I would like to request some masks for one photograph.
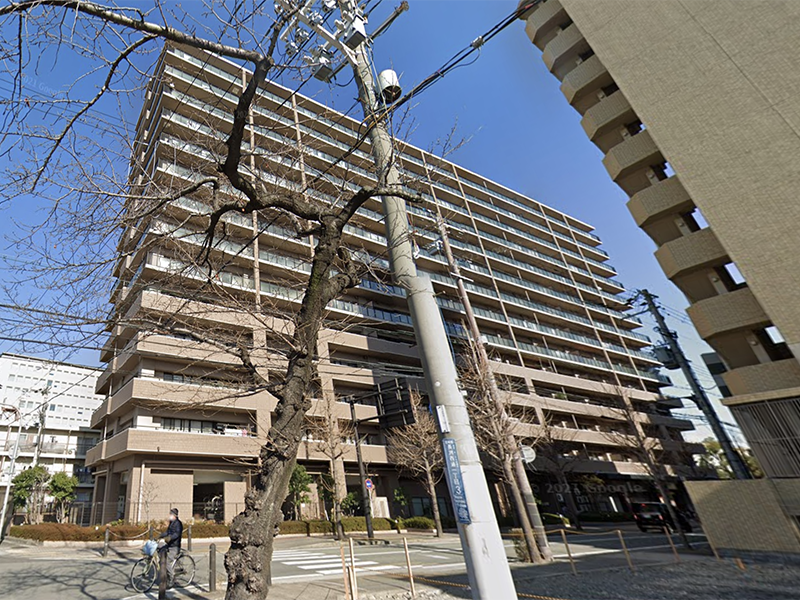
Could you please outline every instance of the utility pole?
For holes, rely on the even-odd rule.
[[[505,475],[512,487],[523,531],[528,543],[532,562],[551,562],[553,557],[542,521],[519,449],[519,444],[510,430],[505,441],[508,448],[514,448],[512,459],[513,472]],[[480,377],[486,382],[489,396],[505,425],[510,421],[484,345],[481,338],[481,333],[457,262],[452,251],[446,223],[437,204],[436,221],[446,259],[452,276],[456,281],[459,297],[464,308],[471,337],[477,354]]]
[[[374,533],[370,497],[370,491],[366,487],[366,483],[367,477],[362,455],[360,435],[358,427],[359,421],[356,416],[355,403],[355,398],[349,400],[351,412],[351,417],[354,427],[355,442],[360,482],[361,491],[362,509],[365,517],[368,539],[374,539]]]
[[[463,395],[458,384],[458,376],[447,335],[430,278],[417,273],[409,231],[405,200],[395,196],[383,196],[382,200],[389,257],[394,280],[405,290],[429,397],[436,413],[446,465],[445,474],[454,507],[473,600],[515,600],[517,595]],[[301,22],[325,41],[310,58],[316,65],[315,77],[328,81],[334,72],[327,54],[334,48],[340,50],[352,67],[369,135],[379,184],[400,189],[401,184],[398,171],[394,163],[394,147],[383,116],[378,116],[384,101],[378,99],[370,56],[366,46],[370,42],[363,28],[364,16],[356,0],[338,0],[342,18],[333,34],[320,24],[321,13],[313,10],[309,1],[298,8],[287,0],[277,0],[283,11],[292,11],[292,20],[286,30]],[[403,2],[376,31],[382,31],[409,6]],[[323,2],[323,9],[330,10],[336,5],[331,0]]]
[[[439,416],[440,438],[455,441],[462,483],[452,469],[446,469],[446,477],[452,496],[462,495],[466,500],[468,514],[459,519],[458,526],[472,593],[474,600],[513,599],[517,596],[471,425],[465,402],[458,384],[458,377],[440,311],[436,303],[430,279],[417,274],[409,232],[405,200],[385,195],[382,199],[390,261],[393,275],[398,284],[405,289],[425,377],[427,390]],[[370,133],[371,148],[377,168],[378,180],[389,186],[400,186],[400,178],[393,159],[394,149],[384,121],[375,121]],[[365,119],[372,125],[379,106],[375,90],[372,66],[363,44],[355,50],[356,61],[353,68]],[[441,410],[446,416],[446,424],[442,423]]]
[[[656,302],[656,297],[647,290],[639,290],[638,295],[642,297],[649,311],[657,321],[657,330],[674,357],[677,364],[686,378],[693,393],[693,399],[706,418],[728,462],[736,479],[749,479],[753,476],[739,453],[733,445],[728,434],[722,425],[705,391],[700,384],[689,361],[678,342],[677,332],[670,330]]]
[[[17,435],[11,457],[9,469],[9,475],[4,496],[2,509],[0,512],[0,541],[5,540],[6,530],[5,526],[11,486],[11,482],[14,476],[16,461],[19,449],[19,443],[23,426],[22,417],[19,411],[16,407],[11,407],[19,422]],[[9,431],[12,425],[9,424]]]

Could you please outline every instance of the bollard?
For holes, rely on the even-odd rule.
[[[154,529],[152,523],[148,528],[149,534],[149,538],[150,540],[154,540]]]
[[[159,565],[159,577],[158,600],[166,600],[167,580],[167,564],[168,554],[166,548],[164,548],[159,551],[159,556],[160,560]]]
[[[192,526],[193,525],[189,524],[187,530],[187,551],[190,552],[192,551]]]
[[[618,537],[620,542],[631,572],[636,572],[629,552],[626,544],[624,540],[623,535],[621,530],[617,530]]]
[[[350,561],[350,569],[352,578],[351,581],[351,586],[352,600],[359,600],[359,598],[355,561],[353,539],[349,537]]]
[[[407,538],[403,537],[403,541],[405,556],[407,567],[410,586],[411,597],[416,598],[415,586],[413,577],[413,573],[408,549]]]
[[[109,544],[110,538],[110,530],[108,526],[105,528],[104,539],[103,551],[102,553],[103,557],[107,557],[108,553]]]
[[[345,596],[345,600],[351,600],[350,588],[349,579],[349,574],[346,562],[345,554],[344,550],[344,546],[340,543],[340,552],[343,571],[344,588]]]
[[[739,568],[742,572],[746,571],[746,567],[744,563],[741,558],[737,557],[734,560],[734,561],[738,569]]]
[[[681,562],[680,556],[674,543],[667,527],[664,527],[663,530],[669,542],[669,544],[675,557],[677,563]]]
[[[570,563],[573,574],[577,576],[577,570],[568,544],[565,530],[561,529],[560,531],[564,545],[565,545],[566,550]]]
[[[216,546],[213,542],[209,548],[209,591],[216,591]]]

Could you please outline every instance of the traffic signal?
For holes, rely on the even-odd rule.
[[[411,387],[407,378],[396,378],[377,385],[375,391],[377,401],[378,417],[381,428],[388,429],[409,425],[415,422],[411,399]]]

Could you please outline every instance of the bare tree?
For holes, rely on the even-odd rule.
[[[546,421],[541,424],[535,443],[538,461],[546,472],[551,473],[555,478],[561,490],[563,490],[569,519],[576,528],[582,529],[580,518],[572,487],[567,476],[572,470],[577,462],[584,458],[576,450],[574,439],[577,432],[562,428],[555,428],[550,421]]]
[[[620,407],[614,410],[626,425],[625,429],[616,429],[606,434],[615,444],[624,448],[640,462],[652,479],[657,490],[662,499],[671,520],[680,536],[682,544],[686,549],[691,549],[691,545],[686,533],[681,526],[676,510],[672,504],[668,488],[669,477],[666,466],[661,456],[664,450],[663,441],[659,438],[648,436],[645,431],[640,418],[626,389],[620,386],[613,386],[613,392],[620,401]]]
[[[436,536],[441,536],[443,530],[436,487],[443,475],[444,460],[435,422],[429,411],[422,405],[419,393],[412,391],[411,404],[415,422],[410,425],[392,429],[387,435],[387,450],[389,460],[422,482],[429,496],[436,528]]]
[[[314,413],[307,418],[307,444],[328,458],[330,468],[330,476],[326,478],[320,478],[319,483],[329,492],[333,508],[333,521],[337,539],[343,539],[344,533],[341,521],[342,517],[342,501],[347,494],[346,482],[344,476],[344,470],[341,464],[349,447],[345,441],[353,438],[355,430],[351,421],[343,418],[334,394],[323,394],[323,399],[317,403]]]
[[[338,188],[334,201],[321,200],[303,187],[291,191],[275,185],[258,165],[268,153],[252,148],[251,116],[266,77],[278,68],[278,36],[292,12],[273,15],[261,8],[204,0],[202,9],[190,13],[155,0],[149,8],[130,8],[73,0],[24,0],[0,6],[2,64],[13,88],[4,105],[3,151],[11,166],[1,188],[5,203],[36,199],[43,211],[40,221],[19,235],[18,279],[3,290],[20,321],[18,336],[45,330],[54,332],[50,340],[37,343],[78,349],[99,347],[105,329],[130,328],[139,331],[135,341],[167,335],[189,340],[209,356],[225,355],[238,361],[238,369],[195,375],[189,367],[180,375],[218,384],[221,392],[211,396],[198,395],[196,405],[211,411],[222,402],[235,403],[239,397],[267,392],[278,399],[273,420],[261,448],[243,511],[230,527],[231,547],[224,560],[228,575],[227,600],[262,598],[268,594],[274,528],[305,429],[316,368],[313,360],[329,302],[362,280],[364,265],[342,243],[343,229],[361,206],[376,196],[397,196],[415,202],[419,196],[386,184],[382,170],[374,187]],[[185,174],[166,181],[149,173],[133,129],[125,128],[125,105],[156,84],[148,75],[154,52],[160,57],[164,44],[217,55],[243,64],[241,88],[229,90],[236,102],[217,106],[228,118],[212,117],[194,127],[195,138],[176,141],[176,155],[192,143],[202,158]],[[287,292],[268,307],[222,285],[226,276],[241,288],[254,288],[248,277],[226,271],[226,218],[260,220],[286,228],[297,238],[313,239],[306,262],[298,267]],[[176,298],[168,313],[131,312],[135,275],[118,286],[114,280],[113,269],[168,243],[174,251],[172,258],[154,257],[163,272],[162,289],[193,290],[193,298]],[[49,98],[29,88],[48,67],[51,74],[69,60],[74,83]],[[195,213],[176,223],[170,208],[189,199]],[[108,318],[104,299],[113,295],[118,309]],[[233,253],[253,252],[254,238]],[[297,160],[294,150],[284,153],[286,160]],[[286,307],[299,299],[299,308]]]
[[[518,437],[526,437],[526,427],[524,415],[512,416],[508,394],[497,393],[493,396],[488,389],[488,381],[481,364],[474,353],[462,355],[462,367],[461,379],[468,391],[467,406],[476,439],[488,462],[510,491],[516,516],[522,530],[528,557],[533,563],[547,562],[537,542],[534,530],[514,470],[513,462],[519,451],[518,444]]]

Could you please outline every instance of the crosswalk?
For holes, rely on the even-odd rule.
[[[342,574],[342,559],[340,554],[328,551],[280,550],[276,550],[273,554],[273,562],[278,562],[289,567],[297,568],[305,572],[311,572],[322,575]],[[370,571],[383,571],[399,568],[392,565],[381,565],[375,561],[356,559],[353,564],[357,572]],[[347,566],[352,565],[348,557]]]

